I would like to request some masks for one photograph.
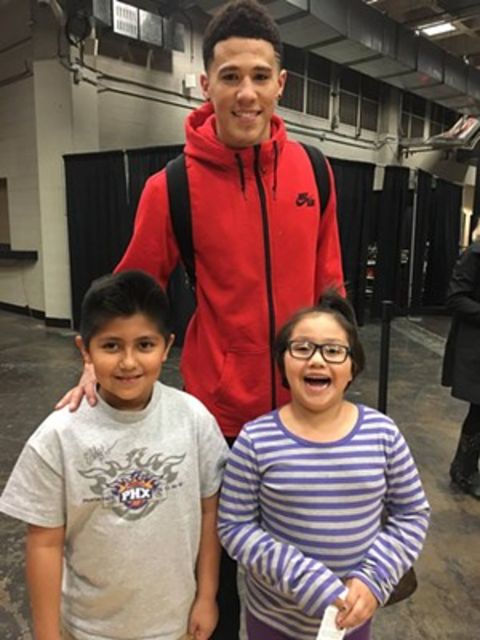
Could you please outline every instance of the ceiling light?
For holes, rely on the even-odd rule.
[[[424,34],[428,36],[434,36],[451,32],[456,30],[455,25],[451,22],[443,21],[441,22],[433,23],[419,27],[420,31]]]

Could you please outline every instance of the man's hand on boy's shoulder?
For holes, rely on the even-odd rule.
[[[85,396],[89,404],[94,407],[97,402],[96,389],[96,378],[94,372],[93,365],[85,362],[83,372],[77,386],[74,387],[65,394],[55,406],[56,410],[61,409],[67,406],[72,413],[77,410],[84,396]]]
[[[214,631],[218,621],[218,607],[215,598],[207,598],[197,597],[194,602],[190,613],[188,629],[189,637],[193,640],[209,640]]]

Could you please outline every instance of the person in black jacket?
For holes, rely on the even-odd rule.
[[[454,269],[447,293],[447,308],[454,313],[444,356],[442,378],[442,384],[451,388],[452,396],[470,402],[470,407],[463,424],[456,452],[450,468],[451,481],[464,492],[480,500],[480,477],[478,466],[480,451],[480,219],[472,235],[473,242],[460,257]]]

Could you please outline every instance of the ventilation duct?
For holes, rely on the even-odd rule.
[[[299,48],[308,50],[341,65],[346,66],[379,80],[416,94],[452,109],[476,115],[480,115],[480,71],[466,64],[422,36],[417,36],[410,30],[359,0],[275,0],[268,4],[268,9],[279,25],[283,42]],[[196,4],[209,13],[223,4],[223,0],[198,0]]]
[[[86,39],[91,31],[91,25],[94,24],[98,34],[112,32],[120,36],[131,38],[154,46],[181,51],[185,51],[185,28],[182,22],[175,19],[172,7],[177,9],[185,3],[169,1],[161,9],[169,14],[164,16],[141,8],[136,4],[154,6],[152,2],[143,2],[139,3],[135,0],[66,0],[66,30],[68,39],[74,44]]]

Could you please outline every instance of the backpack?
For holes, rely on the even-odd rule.
[[[173,229],[187,278],[187,287],[194,291],[196,280],[192,231],[191,208],[185,157],[182,153],[167,163],[166,170],[167,185],[170,215]],[[327,207],[330,196],[330,180],[325,157],[319,149],[310,145],[300,143],[309,157],[315,176],[320,202],[320,210],[321,216]]]

